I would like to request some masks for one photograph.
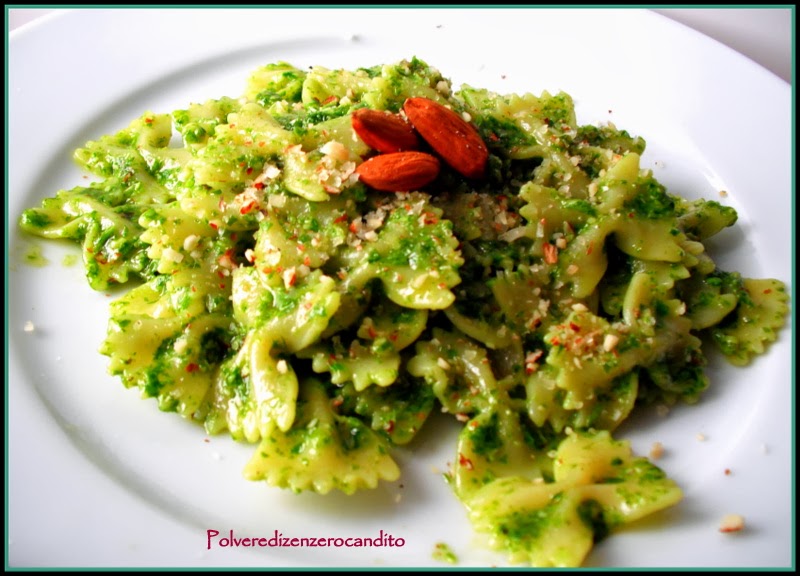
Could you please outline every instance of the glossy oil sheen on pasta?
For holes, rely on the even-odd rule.
[[[74,157],[99,180],[61,192],[20,216],[21,228],[42,237],[72,239],[82,245],[88,283],[96,290],[131,281],[137,285],[111,305],[108,334],[101,351],[110,358],[110,371],[169,411],[256,446],[244,476],[297,491],[352,493],[400,477],[391,447],[410,443],[436,406],[464,423],[448,478],[478,531],[513,560],[537,566],[579,566],[595,542],[617,527],[679,502],[682,491],[663,471],[610,434],[640,403],[696,402],[707,385],[701,341],[713,342],[733,364],[745,364],[775,339],[789,308],[784,285],[776,280],[755,280],[717,269],[702,242],[737,221],[735,210],[713,201],[688,201],[669,193],[639,162],[646,142],[612,126],[578,126],[569,94],[501,95],[466,85],[456,92],[436,69],[416,59],[358,70],[298,69],[284,63],[266,65],[252,73],[242,98],[212,100],[166,114],[147,112],[117,133],[87,143]],[[398,112],[409,97],[427,97],[469,117],[491,151],[485,180],[468,181],[446,167],[426,189],[403,193],[375,192],[359,181],[355,170],[372,152],[353,131],[351,113],[361,107]],[[182,135],[182,145],[171,144],[173,127]]]

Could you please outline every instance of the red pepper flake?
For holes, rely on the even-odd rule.
[[[369,326],[368,330],[368,334],[369,338],[374,339],[378,336],[377,332],[374,328],[373,326]]]
[[[551,344],[554,346],[560,346],[561,344],[560,340],[556,337],[551,340]]]
[[[594,243],[593,241],[589,243],[586,254],[588,255],[592,254],[594,245]]]
[[[199,368],[198,364],[194,363],[189,363],[186,367],[186,371],[190,373],[191,373],[195,372],[199,370]]]
[[[258,190],[262,190],[264,188],[264,184],[261,182],[255,182],[253,185],[254,188]]]
[[[264,147],[266,145],[265,141],[260,141],[258,144],[259,147]]]
[[[474,466],[472,462],[469,458],[466,458],[463,454],[459,453],[459,465],[460,465],[466,468],[466,469],[470,471],[474,469]]]
[[[244,168],[246,165],[246,163],[242,162],[240,162],[239,165],[240,168]],[[232,124],[231,126],[233,126]]]
[[[297,244],[297,249],[299,252],[303,252],[305,251],[305,247],[304,244],[300,243]]]
[[[304,257],[303,264],[310,267],[311,265],[311,260],[309,255],[307,255]]]
[[[217,274],[220,279],[224,279],[225,277],[224,273],[220,270],[218,270]]]
[[[218,230],[219,228],[219,227],[216,223],[212,222],[209,222],[210,227],[215,230]]]
[[[356,233],[358,232],[358,228],[357,227],[355,219],[354,221],[350,223],[349,228],[350,231],[355,234]]]
[[[628,214],[628,218],[632,219],[633,217],[634,219],[634,214],[633,212],[629,212]]]
[[[149,125],[153,123],[154,119],[150,117],[148,117],[144,119],[145,124]]]
[[[252,174],[253,170],[253,168],[252,167],[248,167],[245,172],[249,175]]]
[[[346,221],[347,219],[347,214],[342,214],[334,220],[334,223],[341,223]]]
[[[336,96],[335,95],[331,95],[328,97],[323,101],[322,100],[322,105],[324,105],[328,104],[337,100]]]
[[[549,243],[544,243],[543,247],[544,251],[544,255],[545,261],[549,264],[553,264],[557,263],[558,259],[558,253],[557,248],[553,245]]]
[[[424,217],[424,224],[429,225],[436,224],[438,221],[438,219],[435,214],[434,214],[430,212],[425,212]]]
[[[574,331],[577,332],[578,332],[581,330],[580,326],[573,322],[570,322],[569,324],[569,328]]]
[[[772,291],[772,289],[768,288],[763,291],[764,294],[770,294]]]
[[[385,431],[390,434],[394,431],[395,426],[395,422],[392,420],[390,420],[385,427]]]
[[[196,288],[195,286],[191,286],[191,290],[192,292],[196,292]]]
[[[225,289],[226,285],[224,283],[220,283],[222,284],[219,284],[219,288],[221,289]]]
[[[497,141],[500,139],[495,133],[490,133],[489,137],[490,139],[491,140],[496,142]]]
[[[393,342],[396,342],[398,338],[398,333],[396,332],[392,332],[389,336],[389,340]]]
[[[245,215],[252,211],[256,206],[256,202],[253,200],[251,200],[241,207],[240,212],[240,214]]]

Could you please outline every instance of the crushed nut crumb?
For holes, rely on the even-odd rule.
[[[719,527],[719,531],[724,533],[737,532],[743,530],[745,524],[744,519],[741,515],[735,514],[729,514],[723,517]]]
[[[656,460],[661,458],[664,454],[664,448],[661,442],[654,442],[651,447],[650,454],[649,452],[650,458]]]
[[[606,352],[611,352],[616,347],[619,342],[619,337],[614,334],[606,334],[605,339],[604,337],[603,347]]]

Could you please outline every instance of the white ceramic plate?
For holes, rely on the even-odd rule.
[[[8,80],[8,434],[8,563],[14,566],[440,566],[431,556],[436,542],[447,542],[465,566],[503,565],[503,558],[478,546],[462,508],[440,477],[454,453],[454,429],[438,422],[425,431],[412,450],[397,453],[404,472],[402,482],[350,497],[295,495],[242,480],[240,473],[252,449],[222,438],[206,439],[202,430],[158,409],[106,374],[106,358],[95,352],[104,337],[109,296],[89,290],[80,267],[60,264],[75,248],[20,236],[15,225],[21,211],[59,190],[83,181],[70,159],[72,150],[92,138],[115,131],[146,110],[169,112],[192,101],[240,93],[249,70],[282,59],[302,66],[354,67],[390,62],[415,55],[438,67],[455,82],[489,87],[501,92],[563,90],[575,96],[580,123],[610,121],[648,139],[645,161],[673,193],[717,199],[739,210],[739,224],[713,240],[713,253],[721,267],[789,282],[792,273],[790,87],[725,47],[654,14],[627,10],[463,10],[121,10],[57,13],[11,35]],[[786,328],[768,354],[746,369],[733,369],[712,358],[712,385],[698,406],[674,408],[665,418],[648,413],[620,431],[642,455],[658,440],[667,448],[660,465],[685,489],[685,500],[676,508],[615,535],[598,545],[586,562],[590,566],[788,566],[792,563],[793,456],[791,328]],[[403,548],[246,548],[207,546],[207,530],[253,537],[375,537],[382,531],[405,541]],[[748,528],[735,535],[720,534],[717,523],[728,512],[744,515]],[[20,263],[32,244],[41,246],[51,265],[37,269]]]

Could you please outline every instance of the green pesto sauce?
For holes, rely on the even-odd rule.
[[[545,506],[539,509],[529,510],[516,510],[500,518],[495,527],[498,534],[503,536],[510,550],[516,547],[524,549],[540,538],[550,525],[554,523],[556,509],[562,498],[560,492]]]
[[[73,254],[66,254],[62,260],[62,265],[66,267],[70,267],[75,265],[79,260],[77,255]]]
[[[50,262],[42,253],[42,249],[39,245],[31,244],[23,255],[24,262],[32,266],[39,267],[44,267]]]
[[[440,542],[435,545],[432,556],[434,560],[451,564],[455,564],[458,562],[458,558],[449,546],[446,543]]]
[[[500,450],[504,444],[501,437],[496,413],[494,413],[488,422],[474,429],[470,436],[474,450],[476,454],[488,456]]]

